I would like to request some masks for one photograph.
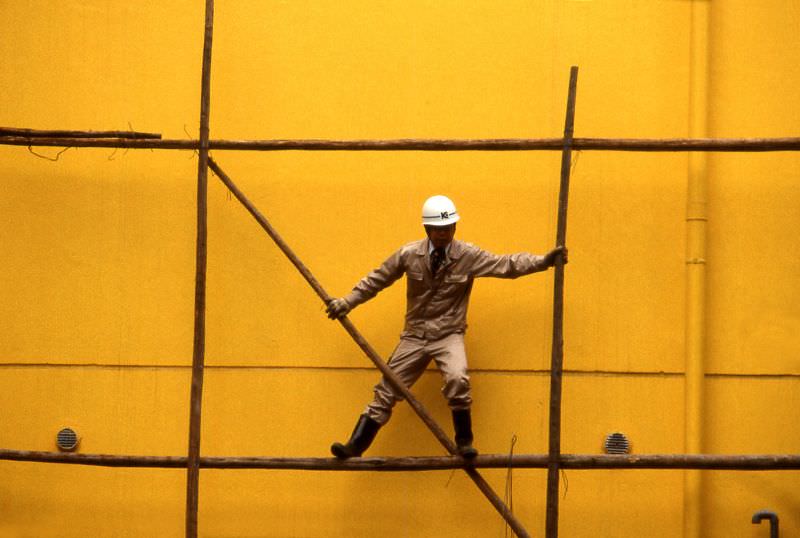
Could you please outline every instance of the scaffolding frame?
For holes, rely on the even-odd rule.
[[[472,461],[459,457],[454,443],[345,316],[339,322],[391,384],[399,390],[431,432],[451,455],[446,457],[356,458],[342,462],[332,458],[268,458],[200,457],[200,433],[205,345],[205,315],[207,248],[207,176],[210,168],[274,241],[326,305],[332,298],[268,221],[208,154],[211,149],[262,151],[512,151],[560,150],[562,154],[556,245],[565,245],[571,150],[670,152],[717,151],[733,152],[800,151],[800,138],[696,139],[618,139],[573,137],[578,67],[571,67],[563,138],[454,140],[448,139],[356,140],[211,140],[210,135],[210,95],[214,0],[206,0],[201,87],[199,140],[162,140],[160,134],[125,131],[46,131],[23,128],[0,128],[0,145],[28,146],[130,148],[197,150],[198,156],[197,222],[194,335],[190,403],[189,449],[187,457],[171,457],[77,454],[0,449],[0,460],[58,463],[112,467],[187,468],[186,538],[198,537],[199,468],[234,469],[273,469],[351,471],[425,471],[462,468],[520,538],[531,536],[478,472],[479,468],[547,468],[546,538],[558,537],[559,469],[639,469],[800,470],[800,455],[680,455],[662,454],[640,455],[570,455],[561,453],[561,385],[563,369],[563,320],[564,264],[559,256],[555,264],[548,455],[480,455]]]

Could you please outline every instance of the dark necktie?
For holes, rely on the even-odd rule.
[[[434,277],[441,266],[445,259],[445,255],[444,248],[435,248],[431,255],[431,271]]]

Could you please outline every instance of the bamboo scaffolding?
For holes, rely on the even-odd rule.
[[[535,151],[539,150],[562,151],[564,143],[563,138],[540,138],[536,139],[406,139],[378,140],[323,140],[319,139],[295,140],[209,140],[209,150],[278,151]],[[597,138],[573,138],[572,149],[578,151],[692,152],[763,152],[800,150],[800,137],[783,137],[779,138],[732,138],[704,139],[675,138],[653,139]],[[168,139],[81,138],[0,136],[0,145],[24,146],[81,147],[182,150],[199,150],[201,145],[198,140]]]
[[[558,538],[559,491],[559,472],[560,468],[563,348],[564,274],[564,258],[559,255],[554,268],[553,321],[550,386],[549,423],[548,477],[547,481],[546,538]],[[566,246],[566,231],[572,143],[573,138],[578,66],[571,66],[563,141],[558,208],[556,246]]]
[[[391,385],[400,392],[415,412],[450,454],[457,454],[457,449],[455,445],[422,405],[360,333],[346,316],[338,320],[355,342],[380,371]],[[298,270],[326,306],[332,299],[319,282],[269,222],[217,164],[213,159],[209,158],[209,166],[232,193],[243,205]],[[508,523],[516,535],[522,538],[530,536],[511,511],[494,491],[485,479],[471,466],[463,465],[464,470],[500,514]]]
[[[210,140],[209,113],[214,1],[206,0],[205,25],[201,83],[200,131],[198,140],[163,140],[160,134],[125,131],[80,131],[24,129],[0,127],[0,145],[190,150],[198,150],[197,241],[194,332],[190,405],[189,447],[187,456],[137,456],[41,452],[0,449],[0,460],[119,467],[178,468],[187,469],[186,538],[197,538],[199,469],[275,469],[331,471],[428,471],[463,468],[520,538],[529,536],[520,523],[478,472],[477,468],[540,468],[548,470],[547,516],[546,531],[548,538],[558,537],[558,472],[562,469],[696,469],[741,471],[800,470],[800,455],[569,455],[560,453],[561,416],[561,377],[563,369],[563,262],[557,262],[554,291],[553,349],[551,360],[550,441],[548,455],[481,455],[468,462],[459,456],[386,458],[356,458],[345,461],[328,458],[200,457],[200,434],[204,359],[207,244],[207,173],[209,166],[266,231],[326,304],[332,299],[266,220],[208,155],[210,150],[282,151],[532,151],[539,150],[562,151],[561,188],[559,198],[557,245],[565,245],[570,155],[571,150],[670,152],[756,152],[800,150],[800,138],[698,139],[673,138],[657,139],[572,138],[577,68],[572,67],[564,138],[454,140],[448,139],[338,140]],[[393,386],[400,391],[415,411],[449,453],[456,455],[456,446],[346,317],[338,321]]]
[[[207,222],[207,171],[210,166],[267,232],[327,305],[331,298],[270,225],[209,157],[209,150],[291,151],[562,151],[562,166],[557,245],[565,245],[567,196],[570,151],[709,152],[763,152],[800,150],[800,137],[699,139],[676,138],[658,139],[572,138],[577,67],[571,69],[567,117],[564,138],[508,139],[272,140],[211,140],[209,127],[211,46],[213,30],[213,0],[206,0],[200,120],[200,138],[196,140],[162,139],[160,134],[129,131],[88,131],[42,130],[0,127],[0,145],[189,150],[199,151],[195,317],[188,457],[130,456],[19,451],[0,449],[0,460],[40,462],[115,467],[187,468],[186,537],[196,538],[200,468],[229,469],[284,469],[330,471],[428,471],[463,468],[518,536],[529,536],[521,524],[478,472],[477,468],[542,468],[548,470],[546,537],[558,537],[558,474],[560,469],[693,469],[741,471],[800,470],[800,455],[654,455],[632,456],[608,455],[569,455],[560,453],[561,375],[563,368],[563,263],[557,263],[554,292],[553,350],[551,360],[550,442],[548,455],[481,455],[469,462],[456,455],[455,445],[346,317],[339,322],[395,388],[401,392],[414,410],[453,457],[358,458],[346,461],[324,458],[200,457],[200,434],[205,338],[205,289]]]
[[[0,136],[22,137],[31,138],[113,138],[136,139],[162,139],[161,134],[131,131],[93,131],[71,130],[40,130],[21,128],[0,127]]]
[[[491,469],[546,469],[549,464],[549,455],[529,454],[480,454],[469,464],[459,457],[446,456],[422,457],[377,457],[355,458],[343,461],[332,458],[244,457],[200,457],[199,466],[205,469],[248,469],[279,470],[414,472],[460,469],[468,467]],[[587,455],[561,454],[560,468],[575,470],[675,470],[694,469],[728,471],[800,471],[800,455],[777,454],[769,455],[684,455],[662,454],[632,455]],[[182,469],[187,466],[187,458],[179,456],[149,456],[86,454],[0,449],[0,460],[10,461],[65,464],[108,467],[141,468],[167,468]]]
[[[206,277],[207,259],[207,183],[210,133],[209,122],[210,115],[211,51],[213,31],[214,0],[205,0],[205,22],[201,85],[200,128],[200,147],[198,165],[196,261],[194,333],[191,388],[190,395],[190,421],[188,446],[186,512],[185,533],[187,538],[196,538],[198,534],[199,472],[203,378],[205,346]]]

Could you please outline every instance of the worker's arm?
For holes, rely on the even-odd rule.
[[[375,296],[382,290],[389,286],[402,276],[404,272],[404,266],[400,250],[391,256],[379,267],[375,269],[357,283],[351,292],[346,297],[332,299],[327,306],[326,312],[331,319],[338,319],[347,315],[352,309]]]
[[[472,253],[474,257],[471,273],[475,277],[515,278],[536,272],[543,271],[554,265],[559,255],[563,255],[564,263],[567,263],[567,247],[560,246],[553,249],[544,255],[538,255],[527,253],[521,253],[506,255],[497,255],[478,249]]]

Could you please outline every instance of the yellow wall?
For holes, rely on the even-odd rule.
[[[558,137],[562,132],[569,65],[580,65],[575,135],[589,137],[681,137],[689,134],[692,7],[708,7],[708,80],[708,137],[797,136],[800,8],[790,0],[458,2],[217,1],[215,22],[211,116],[211,138],[435,138]],[[186,454],[193,313],[196,157],[190,152],[71,148],[52,163],[17,147],[0,146],[0,298],[0,448],[53,451],[57,429],[70,425],[82,435],[82,453],[178,455]],[[574,156],[568,236],[563,452],[598,453],[606,433],[628,433],[636,454],[684,452],[684,414],[687,154],[576,152]],[[344,439],[369,397],[378,375],[338,325],[325,318],[322,304],[234,198],[210,177],[207,341],[202,450],[205,455],[326,456],[331,441]],[[495,252],[544,251],[554,242],[560,156],[556,153],[251,153],[216,151],[213,156],[278,229],[332,295],[341,295],[400,244],[421,237],[417,216],[423,198],[438,192],[453,196],[463,216],[457,235]],[[800,412],[800,281],[796,278],[800,193],[797,153],[714,154],[708,163],[707,344],[703,447],[708,454],[797,453]],[[134,129],[179,138],[197,137],[203,14],[201,2],[26,1],[0,3],[0,125],[45,129]],[[328,473],[238,470],[201,472],[200,527],[202,536],[490,536],[503,534],[503,521],[462,473]],[[474,384],[476,445],[485,453],[505,453],[516,434],[515,453],[546,453],[552,273],[514,281],[480,281],[474,290],[467,339]],[[0,536],[180,536],[183,532],[185,472],[0,462]],[[567,471],[559,522],[562,536],[680,536],[683,532],[683,471]],[[761,537],[768,530],[748,523],[753,512],[767,507],[779,512],[783,536],[799,535],[797,472],[704,472],[701,535]],[[390,354],[402,325],[403,285],[398,284],[352,314],[353,320],[383,356]],[[369,454],[428,455],[443,451],[406,405],[400,405]],[[544,532],[545,476],[543,470],[514,470],[514,510],[534,536]],[[450,426],[436,371],[428,372],[414,390],[439,423]],[[501,496],[507,482],[504,470],[483,473]],[[58,148],[35,148],[53,158]]]

